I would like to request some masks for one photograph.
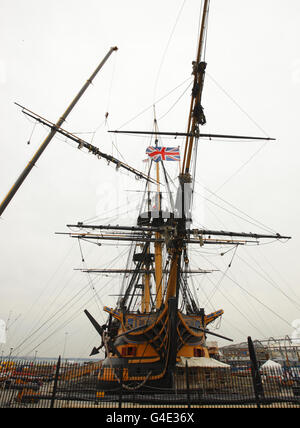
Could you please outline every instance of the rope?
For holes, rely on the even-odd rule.
[[[137,118],[143,114],[151,108],[153,108],[153,104],[157,104],[161,101],[163,100],[170,95],[175,91],[182,86],[192,78],[190,76],[186,79],[180,84],[174,88],[166,94],[161,97],[149,106],[144,109],[139,113],[129,120],[121,125],[118,129],[119,130]]]
[[[160,116],[158,120],[160,120],[164,118],[178,103],[181,99],[186,93],[187,91],[191,86],[193,82],[191,81],[187,87],[183,92],[173,104],[162,116]]]
[[[269,311],[279,319],[286,324],[290,326],[290,323],[285,319],[278,314],[278,312],[269,307],[258,299],[257,297],[248,291],[243,287],[235,280],[231,277],[225,272],[224,274],[226,277],[227,278],[241,289],[242,291],[253,299],[262,306]],[[226,297],[222,292],[222,294],[226,299]],[[212,262],[211,263],[212,265],[216,267]],[[206,258],[203,256],[202,256],[202,257]],[[219,290],[220,292],[222,291],[220,290]]]
[[[157,77],[155,82],[154,91],[154,98],[155,100],[156,92],[160,75],[163,64],[166,57],[167,52],[173,36],[180,17],[182,13],[186,0],[183,0],[183,2],[179,11],[176,18],[175,23],[173,27],[170,35],[165,49],[163,53],[162,59],[158,70]]]
[[[34,124],[33,128],[28,141],[27,142],[28,145],[30,145],[32,136],[35,130],[36,126],[38,122],[36,121]]]

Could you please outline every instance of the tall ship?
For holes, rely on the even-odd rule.
[[[203,55],[206,42],[209,1],[204,1],[203,6],[197,56],[192,63],[193,84],[188,117],[188,126],[186,132],[160,132],[155,117],[153,131],[113,131],[120,133],[151,136],[154,143],[145,150],[149,161],[148,173],[146,178],[144,196],[135,225],[93,225],[80,223],[69,226],[78,230],[70,234],[73,238],[99,242],[106,240],[130,243],[129,259],[125,269],[86,269],[88,273],[124,274],[124,286],[114,307],[105,306],[104,310],[108,315],[107,322],[101,326],[89,311],[85,310],[87,316],[100,336],[100,345],[94,348],[91,355],[95,355],[103,348],[106,355],[97,379],[104,388],[114,387],[118,382],[139,387],[145,384],[153,384],[167,387],[173,384],[177,365],[183,361],[197,366],[197,362],[212,357],[206,340],[218,337],[232,340],[209,330],[210,325],[224,314],[223,308],[211,313],[206,313],[205,308],[201,307],[190,283],[190,279],[194,274],[205,275],[211,273],[204,269],[193,270],[190,266],[190,248],[196,245],[202,247],[217,245],[239,246],[261,239],[287,239],[283,236],[218,230],[194,229],[192,225],[193,202],[198,143],[200,138],[210,138],[258,140],[263,138],[243,136],[208,134],[202,133],[201,128],[206,122],[202,100],[206,66]],[[167,166],[172,162],[180,162],[180,173],[178,177],[177,193],[174,199],[169,184]],[[185,145],[183,153],[176,147],[164,146],[161,142],[164,136],[185,137]],[[150,191],[150,183],[155,190]]]
[[[145,181],[144,195],[135,224],[91,224],[77,223],[69,226],[74,230],[69,235],[73,238],[93,242],[109,241],[129,244],[127,266],[122,269],[117,268],[103,269],[99,268],[87,269],[89,273],[122,274],[125,280],[114,307],[106,306],[102,309],[107,313],[107,322],[101,325],[91,312],[85,310],[86,315],[99,335],[99,342],[92,351],[91,355],[96,355],[102,350],[106,354],[97,377],[100,387],[113,389],[121,382],[136,388],[148,385],[167,387],[173,384],[177,366],[181,361],[197,365],[197,361],[208,360],[212,358],[207,341],[217,338],[230,339],[210,330],[210,325],[224,314],[223,308],[208,314],[198,301],[197,294],[191,283],[192,275],[210,275],[211,271],[204,269],[191,269],[190,250],[196,246],[203,248],[216,245],[238,246],[264,239],[285,239],[290,238],[279,234],[266,234],[219,230],[197,229],[193,227],[193,203],[198,143],[201,138],[252,140],[266,140],[270,138],[235,135],[208,134],[201,131],[206,122],[202,99],[207,65],[203,55],[206,43],[209,0],[203,3],[197,52],[197,56],[192,63],[193,84],[188,112],[188,125],[186,130],[170,131],[160,131],[155,116],[153,131],[141,130],[111,131],[139,135],[151,135],[153,143],[146,150],[148,169],[146,175],[98,149],[62,128],[66,115],[57,123],[53,124],[25,108],[23,112],[52,129],[50,135],[40,150],[39,156],[55,133],[59,132],[95,154],[138,176]],[[167,165],[180,162],[176,196],[171,192]],[[184,137],[185,144],[183,152],[178,147],[163,145],[163,137]],[[1,214],[13,195],[11,193],[1,205]],[[28,168],[16,184],[17,189],[27,173]],[[66,114],[75,106],[73,102]]]

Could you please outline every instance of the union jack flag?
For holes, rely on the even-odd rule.
[[[149,146],[146,151],[146,153],[150,158],[156,162],[163,161],[180,161],[180,156],[179,147],[155,147]]]

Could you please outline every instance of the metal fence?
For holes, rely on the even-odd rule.
[[[172,388],[160,388],[145,384],[141,388],[141,381],[133,383],[123,382],[124,371],[116,371],[111,374],[114,385],[113,389],[103,388],[99,382],[99,366],[92,364],[79,365],[62,364],[59,358],[58,363],[32,363],[17,361],[1,361],[0,366],[0,408],[18,408],[22,407],[37,408],[105,408],[110,409],[151,408],[176,408],[235,407],[300,407],[300,369],[293,367],[278,370],[270,368],[255,373],[247,364],[229,368],[221,368],[177,367]]]

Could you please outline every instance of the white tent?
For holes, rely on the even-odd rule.
[[[177,367],[185,367],[187,361],[188,367],[197,367],[218,368],[230,368],[230,365],[221,362],[212,358],[200,357],[180,357],[181,361],[177,363]]]
[[[282,371],[282,368],[280,364],[270,359],[269,358],[260,368],[260,370],[267,370]]]

